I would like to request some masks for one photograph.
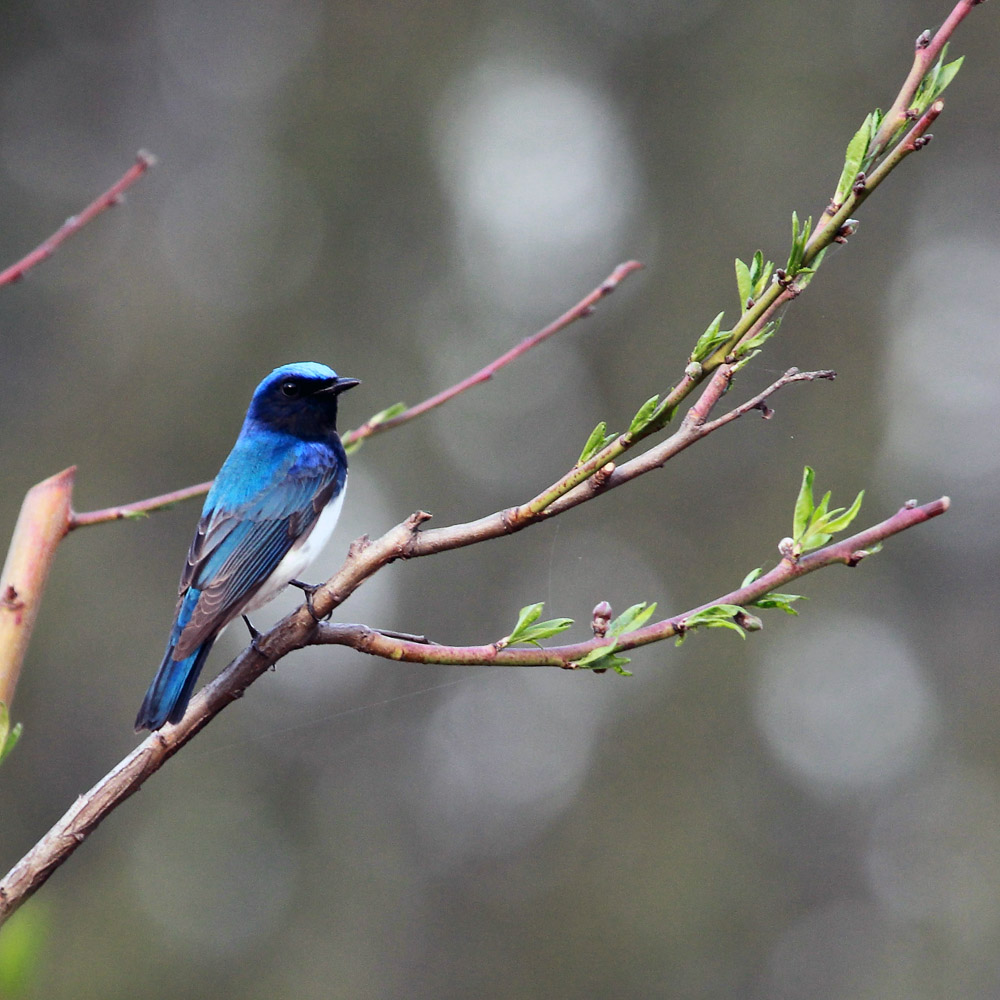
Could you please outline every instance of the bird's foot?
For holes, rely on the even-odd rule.
[[[320,622],[324,619],[316,613],[313,602],[313,597],[320,585],[313,585],[307,584],[299,580],[291,579],[288,584],[302,590],[305,596],[305,602],[309,612],[316,623]],[[329,615],[324,616],[328,619]]]

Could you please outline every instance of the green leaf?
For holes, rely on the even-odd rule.
[[[849,509],[841,507],[829,510],[831,494],[828,490],[818,505],[813,502],[813,470],[807,466],[804,471],[802,486],[796,504],[793,522],[793,538],[796,556],[827,544],[833,535],[846,529],[858,515],[865,492],[860,492]]]
[[[539,640],[546,639],[565,631],[573,625],[573,619],[565,618],[558,618],[535,624],[527,627],[515,638],[508,641],[514,642],[539,645]]]
[[[608,635],[617,636],[634,631],[642,627],[654,613],[657,606],[656,601],[648,605],[644,602],[632,606],[616,618],[609,626]]]
[[[584,447],[576,465],[581,465],[588,461],[608,444],[618,436],[614,434],[607,434],[607,427],[605,422],[601,421],[593,430]]]
[[[731,375],[736,375],[760,353],[760,350],[755,349],[745,353],[741,350],[739,355],[739,359],[733,366],[731,370]]]
[[[398,402],[377,413],[369,419],[368,423],[373,426],[383,423],[397,416],[406,411],[407,405],[403,402]]]
[[[964,61],[964,55],[955,60],[942,66],[937,77],[933,93],[928,103],[933,102],[950,84],[961,68]]]
[[[742,610],[739,605],[727,604],[717,604],[701,610],[684,619],[684,625],[687,629],[704,626],[711,626],[723,620],[731,621],[732,617]]]
[[[768,261],[764,267],[759,278],[757,280],[754,287],[754,297],[758,298],[762,295],[770,280],[774,267],[774,262]]]
[[[934,65],[920,82],[911,105],[918,114],[922,114],[953,80],[963,64],[964,56],[946,64],[944,61],[947,55],[948,46],[946,43]],[[910,123],[906,122],[904,128]]]
[[[812,485],[814,478],[814,470],[807,465],[804,469],[803,478],[794,511],[792,538],[797,541],[805,532],[812,518],[814,510]]]
[[[10,754],[16,745],[22,733],[22,724],[18,723],[11,727],[10,722],[9,709],[5,703],[0,702],[0,764]]]
[[[612,669],[617,673],[623,676],[632,676],[631,672],[623,668],[630,662],[629,658],[621,656],[615,653],[616,643],[613,643],[593,649],[576,663],[577,668],[600,670]]]
[[[845,530],[856,518],[860,510],[865,491],[861,490],[857,496],[854,502],[849,509],[838,517],[832,516],[838,512],[832,512],[824,526],[826,530],[834,534]]]
[[[689,633],[698,628],[726,628],[737,632],[741,637],[745,638],[745,631],[733,620],[734,616],[744,611],[740,606],[729,604],[718,604],[702,610],[681,621],[682,628],[675,643],[679,647]]]
[[[777,332],[780,325],[780,318],[767,322],[761,330],[753,337],[739,346],[739,354],[740,356],[758,349]]]
[[[748,586],[757,580],[762,575],[763,571],[763,567],[758,567],[750,572],[743,580],[739,589],[742,589]]]
[[[791,615],[797,615],[798,611],[791,606],[792,602],[806,599],[800,595],[769,593],[753,602],[753,605],[762,609],[780,609]]]
[[[659,401],[658,393],[646,401],[640,408],[632,419],[628,432],[630,436],[641,432],[649,423],[657,409]]]
[[[794,277],[798,266],[801,262],[801,248],[799,236],[799,221],[796,213],[793,209],[792,220],[792,240],[787,264],[785,270],[790,277]]]
[[[521,608],[518,619],[514,629],[507,638],[508,642],[515,641],[520,632],[536,621],[540,616],[544,605],[544,601]]]
[[[720,331],[721,322],[725,313],[721,311],[699,338],[689,360],[696,362],[700,362],[710,355],[718,345],[722,344],[728,339],[730,331]]]
[[[540,639],[548,638],[566,630],[573,624],[573,619],[561,618],[536,623],[541,614],[544,604],[540,602],[525,607],[521,609],[518,620],[513,631],[504,639],[500,641],[503,646],[519,643],[528,643],[537,645]]]
[[[871,139],[873,115],[869,114],[865,119],[862,125],[851,139],[847,147],[844,166],[833,200],[839,205],[845,201],[855,181],[865,159]]]
[[[746,311],[748,307],[748,301],[753,298],[754,286],[754,281],[752,277],[750,268],[740,259],[736,257],[735,264],[735,268],[740,304],[740,309],[741,313]]]
[[[884,113],[881,108],[876,108],[872,113],[871,130],[873,138],[877,134],[881,127],[884,117]]]
[[[832,495],[832,491],[827,491],[823,496],[820,502],[814,509],[813,520],[816,524],[826,520],[829,515],[829,503]],[[833,513],[838,513],[844,508],[841,508]]]
[[[808,552],[826,545],[832,538],[831,534],[818,529],[810,529],[797,541],[797,545],[799,553]]]
[[[589,652],[576,663],[577,667],[592,666],[600,661],[613,654],[617,643],[613,642],[596,648]]]

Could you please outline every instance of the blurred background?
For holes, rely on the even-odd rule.
[[[838,381],[785,388],[769,423],[750,416],[628,488],[505,541],[387,569],[346,604],[339,616],[458,643],[497,639],[532,601],[578,621],[569,638],[586,638],[593,604],[656,600],[666,616],[726,593],[753,567],[775,561],[805,463],[842,504],[867,488],[861,523],[880,521],[908,499],[952,495],[952,513],[895,539],[854,572],[838,567],[806,578],[799,618],[772,612],[750,640],[715,632],[639,652],[632,676],[401,666],[330,648],[292,654],[106,822],[11,923],[38,944],[30,980],[9,994],[34,998],[540,998],[988,998],[1000,994],[1000,774],[996,496],[1000,483],[995,411],[1000,388],[997,13],[990,3],[960,27],[951,54],[967,53],[929,150],[909,160],[862,210],[859,235],[834,253],[730,398],[749,397],[788,366],[836,368]],[[848,140],[872,106],[888,107],[909,68],[914,37],[947,16],[951,0],[815,3],[658,0],[481,3],[186,0],[90,5],[37,0],[0,5],[0,263],[12,263],[118,177],[144,146],[161,165],[25,281],[0,291],[0,531],[6,539],[30,485],[74,463],[80,511],[139,499],[212,477],[233,442],[254,385],[275,365],[316,359],[364,382],[341,405],[345,430],[399,399],[414,403],[471,372],[563,311],[630,256],[646,263],[598,312],[443,409],[366,444],[355,456],[342,526],[310,578],[329,576],[354,536],[380,533],[419,507],[446,525],[525,500],[569,467],[598,419],[621,430],[641,403],[676,380],[696,337],[720,309],[737,310],[733,257],[786,256],[791,211],[818,215],[835,186]],[[136,745],[131,719],[160,658],[199,501],[133,523],[86,528],[62,544],[13,711],[25,735],[0,772],[0,869],[10,867],[84,791]],[[246,641],[234,627],[208,661],[212,677]],[[264,626],[295,605],[289,596],[259,615]]]

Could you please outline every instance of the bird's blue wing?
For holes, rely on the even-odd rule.
[[[342,489],[346,474],[346,464],[326,446],[299,448],[271,469],[266,481],[254,492],[247,491],[243,477],[238,504],[226,504],[227,488],[223,469],[203,512],[180,583],[182,605],[186,594],[199,591],[198,599],[176,641],[172,656],[176,659],[187,657],[239,613],[275,570],[295,542],[306,537],[329,501]]]

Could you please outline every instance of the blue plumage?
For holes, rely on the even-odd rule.
[[[166,722],[177,723],[183,716],[202,666],[217,636],[236,616],[264,605],[302,572],[326,542],[339,516],[347,477],[347,459],[336,428],[338,394],[359,383],[317,363],[298,363],[277,368],[256,388],[240,434],[208,494],[180,582],[180,596],[165,655],[136,717],[136,729],[158,729]]]

